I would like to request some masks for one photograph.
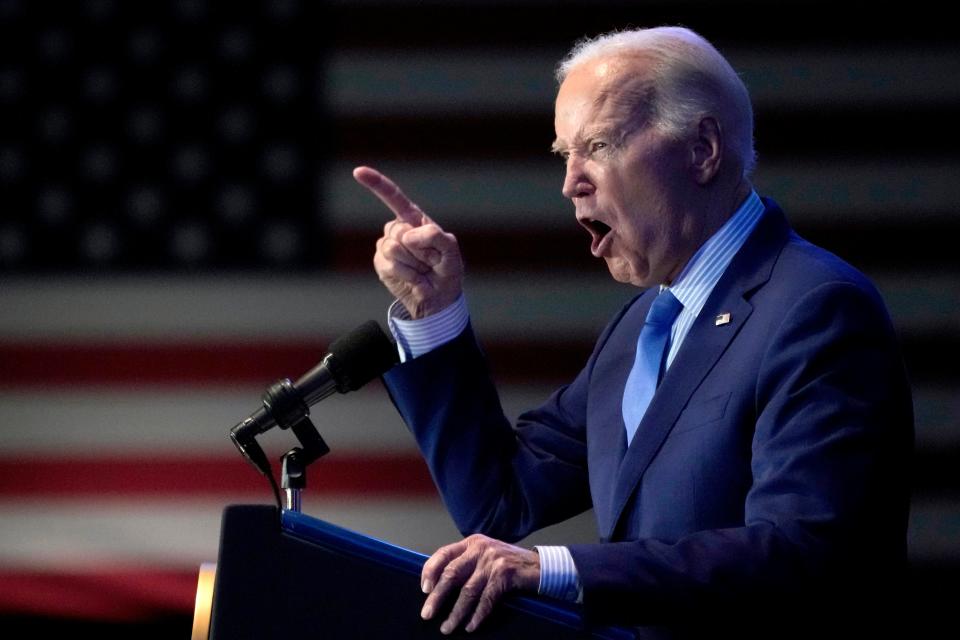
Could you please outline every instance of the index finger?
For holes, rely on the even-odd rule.
[[[394,182],[378,171],[370,167],[362,166],[354,169],[353,174],[355,179],[380,199],[396,215],[397,219],[413,226],[418,226],[422,224],[424,215],[418,206],[410,200]]]

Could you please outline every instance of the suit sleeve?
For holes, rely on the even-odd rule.
[[[587,475],[584,427],[585,403],[585,374],[554,393],[541,409],[522,415],[514,429],[505,414],[470,325],[458,338],[416,359],[395,368],[383,378],[392,399],[418,443],[445,504],[462,534],[482,533],[508,541],[517,541],[537,529],[565,519],[590,508]]]
[[[579,514],[592,506],[589,490],[586,444],[586,404],[590,375],[598,352],[633,301],[624,307],[603,332],[585,366],[570,384],[559,388],[540,408],[522,414],[514,427],[505,416],[483,354],[470,325],[458,338],[412,361],[396,366],[383,379],[392,399],[418,443],[445,504],[462,534],[481,533],[507,541],[517,541],[539,529]]]
[[[883,305],[876,293],[846,282],[821,285],[797,300],[771,338],[753,380],[737,380],[744,384],[755,384],[756,420],[752,442],[751,485],[744,506],[744,526],[725,529],[696,531],[676,541],[648,540],[569,546],[583,584],[586,613],[605,622],[649,623],[693,612],[741,615],[746,602],[754,613],[766,605],[788,604],[803,612],[801,601],[830,605],[849,601],[869,591],[884,592],[902,576],[912,441],[912,407],[896,341]]]

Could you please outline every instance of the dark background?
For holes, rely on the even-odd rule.
[[[876,281],[889,302],[915,391],[917,448],[911,528],[912,590],[920,617],[932,617],[951,601],[960,564],[960,508],[957,473],[960,451],[956,356],[960,353],[960,273],[955,246],[960,228],[956,118],[960,104],[960,53],[953,22],[926,3],[878,3],[668,2],[313,2],[111,1],[67,2],[0,0],[0,278],[49,279],[143,273],[173,279],[197,273],[346,274],[369,270],[370,248],[378,230],[341,195],[345,168],[366,161],[418,175],[448,167],[522,167],[529,175],[553,171],[558,192],[562,168],[546,155],[552,138],[552,69],[535,65],[556,60],[580,37],[626,26],[685,25],[708,37],[742,71],[756,102],[757,190],[781,202],[799,233],[848,260]],[[486,199],[455,228],[475,277],[513,271],[560,274],[597,269],[575,224],[555,224],[526,205],[540,197],[536,188],[517,200],[513,186],[489,182]],[[576,369],[593,336],[570,340],[567,357],[546,354],[519,336],[490,350],[499,376],[560,378]],[[190,611],[161,621],[76,623],[41,619],[13,611],[8,620],[61,629],[93,624],[95,633],[187,634]],[[442,173],[413,190],[421,202],[443,201]],[[557,219],[573,220],[558,198]],[[531,369],[523,349],[545,363]]]

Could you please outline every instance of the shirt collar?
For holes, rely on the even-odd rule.
[[[744,243],[765,209],[762,201],[755,190],[751,190],[749,195],[733,214],[693,255],[672,285],[661,285],[659,290],[669,289],[684,306],[684,311],[697,316],[731,260]]]

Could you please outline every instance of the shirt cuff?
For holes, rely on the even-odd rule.
[[[582,587],[576,567],[569,549],[564,546],[534,546],[540,557],[540,582],[538,588],[538,594],[570,602],[582,602]]]
[[[397,299],[389,308],[387,321],[391,332],[396,339],[401,363],[416,358],[452,340],[461,334],[470,320],[464,294],[462,293],[453,303],[439,312],[420,319],[412,319],[404,306]]]

